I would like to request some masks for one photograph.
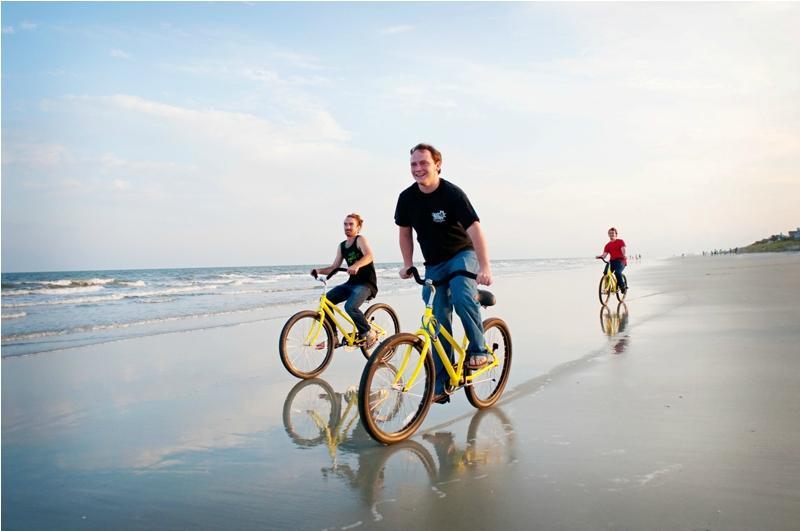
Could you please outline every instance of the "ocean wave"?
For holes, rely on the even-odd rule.
[[[60,299],[3,304],[2,308],[19,308],[37,306],[66,305],[72,305],[95,304],[107,302],[111,302],[126,299],[135,299],[153,297],[162,297],[166,295],[195,295],[214,294],[211,290],[216,290],[219,286],[213,285],[200,287],[188,287],[168,288],[163,290],[142,292],[119,293],[99,296],[95,297],[84,297]]]
[[[30,294],[56,295],[80,293],[95,292],[112,285],[131,287],[142,287],[146,285],[143,280],[117,280],[113,278],[95,278],[91,279],[71,279],[49,280],[28,280],[20,282],[6,282],[2,284],[5,296],[32,295]]]
[[[233,315],[271,309],[274,305],[268,305],[215,312],[208,312],[167,317],[106,324],[104,325],[80,326],[67,329],[12,334],[1,338],[4,345],[51,337],[82,333],[101,332],[112,330],[117,330],[140,326],[166,323],[187,320],[218,317],[228,315]],[[304,301],[303,299],[295,299],[283,302],[280,304],[292,304]]]
[[[103,285],[91,285],[79,286],[75,286],[55,287],[51,287],[28,289],[11,290],[3,293],[4,296],[38,295],[70,295],[75,294],[96,292],[105,289]]]
[[[139,281],[120,281],[114,283],[116,284],[131,287],[143,287],[147,284],[142,280],[137,280]]]
[[[2,319],[16,319],[21,318],[26,316],[27,314],[26,312],[22,311],[23,312],[18,312],[10,313],[2,315]]]

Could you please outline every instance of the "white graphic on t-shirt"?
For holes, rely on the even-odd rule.
[[[445,222],[446,214],[444,210],[440,210],[439,212],[433,212],[432,215],[433,221],[437,223],[441,223]]]

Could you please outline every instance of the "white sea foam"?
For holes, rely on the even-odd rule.
[[[26,316],[27,314],[26,312],[23,311],[19,312],[10,313],[2,315],[2,319],[18,319]]]
[[[112,330],[125,329],[137,326],[159,324],[171,322],[205,318],[209,318],[253,312],[266,310],[272,307],[270,305],[226,311],[202,313],[141,320],[121,323],[114,323],[102,325],[86,326],[75,327],[68,329],[15,334],[1,337],[3,344],[14,343],[49,337],[80,333],[99,332]],[[286,304],[300,301],[285,301]]]
[[[70,295],[74,294],[96,292],[105,289],[102,285],[88,285],[84,286],[74,287],[71,286],[48,288],[20,290],[11,290],[3,293],[4,296],[39,295]]]
[[[152,297],[162,297],[166,295],[187,294],[195,295],[210,294],[220,286],[214,285],[207,286],[192,286],[172,288],[168,288],[163,290],[140,292],[118,293],[94,297],[84,297],[57,299],[6,304],[1,307],[6,308],[17,308],[37,306],[66,305],[99,304],[98,303],[115,301],[129,298],[134,299]]]
[[[122,281],[118,282],[119,285],[133,287],[143,287],[147,284],[142,280],[137,280],[139,281]]]

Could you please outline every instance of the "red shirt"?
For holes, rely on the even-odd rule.
[[[604,253],[608,253],[610,260],[623,259],[626,263],[625,257],[622,252],[622,248],[626,246],[623,239],[616,239],[607,243],[604,248]]]

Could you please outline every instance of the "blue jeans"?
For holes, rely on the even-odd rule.
[[[623,290],[627,288],[625,284],[622,276],[622,272],[626,266],[624,265],[623,260],[620,259],[610,260],[610,266],[616,277],[618,287]]]
[[[327,293],[327,297],[332,303],[337,304],[346,300],[344,308],[347,314],[353,319],[359,334],[363,336],[369,331],[370,327],[363,313],[359,308],[369,298],[370,290],[368,286],[364,285],[350,285],[345,283],[334,287]]]
[[[475,280],[462,276],[458,276],[449,281],[449,285],[437,286],[433,303],[433,313],[440,325],[452,333],[452,317],[453,307],[460,318],[468,341],[467,352],[468,356],[486,354],[484,333],[479,303],[477,301],[477,284]],[[475,273],[478,269],[477,257],[473,250],[464,250],[446,261],[426,268],[426,279],[438,280],[457,270],[465,270]],[[441,395],[449,378],[437,353],[433,352],[433,357],[436,370],[436,379],[435,392]],[[443,340],[442,344],[449,359],[453,362],[452,347]],[[430,291],[427,285],[423,290],[423,300],[427,303]]]

